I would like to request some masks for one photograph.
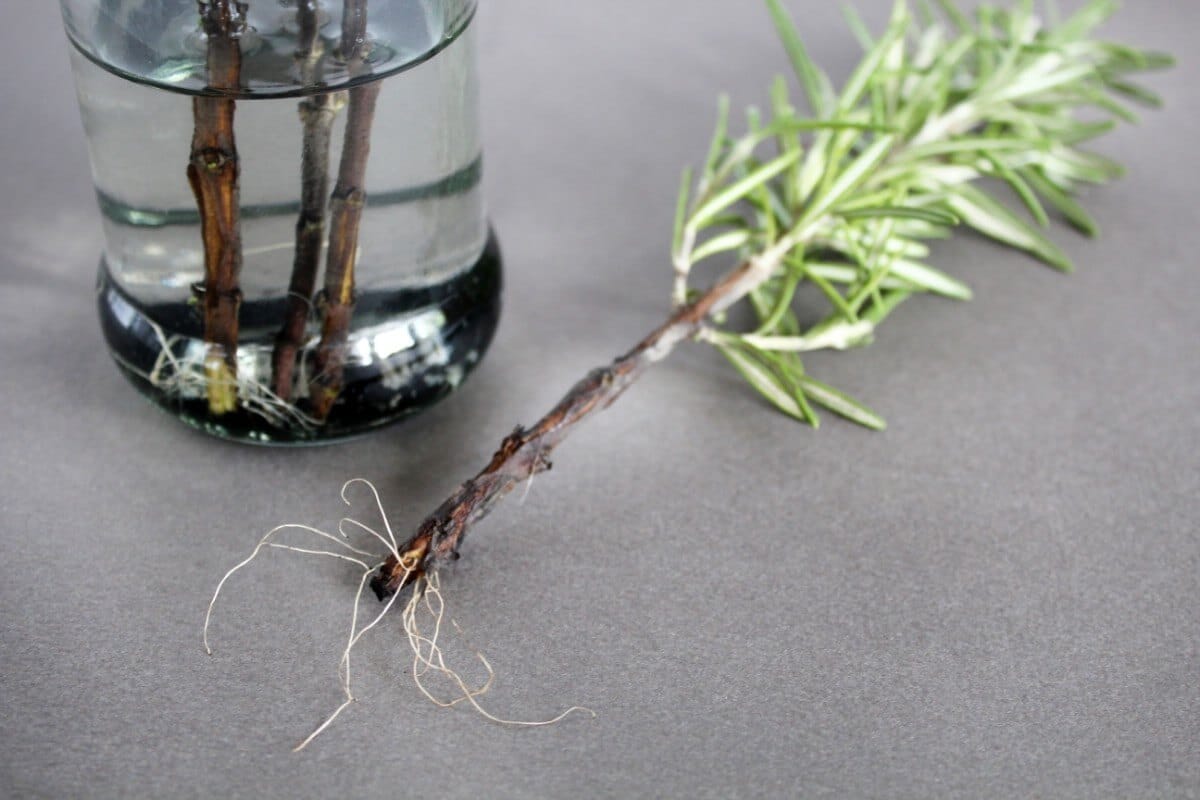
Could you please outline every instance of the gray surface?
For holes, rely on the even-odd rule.
[[[1178,70],[1153,80],[1171,106],[1103,145],[1132,167],[1128,179],[1087,197],[1106,230],[1100,242],[1058,235],[1082,269],[1070,279],[968,237],[939,247],[936,259],[973,283],[976,302],[912,301],[867,351],[812,359],[814,372],[872,402],[893,424],[881,435],[831,420],[815,433],[769,412],[712,353],[698,346],[680,353],[569,442],[522,507],[510,501],[467,543],[464,560],[443,579],[453,612],[500,672],[492,708],[513,716],[549,715],[576,701],[600,712],[547,729],[512,730],[430,706],[409,682],[396,619],[365,641],[356,663],[360,701],[304,756],[287,749],[339,701],[333,674],[354,577],[336,565],[274,556],[234,582],[215,624],[216,657],[202,655],[199,625],[214,581],[268,527],[282,521],[335,522],[341,480],[363,474],[383,486],[395,523],[408,527],[481,462],[514,422],[531,420],[586,367],[607,359],[660,319],[669,286],[664,250],[678,169],[703,154],[718,89],[752,103],[784,63],[758,3],[736,0],[563,3],[558,0],[509,0],[486,8],[481,31],[490,200],[510,265],[507,315],[492,355],[460,394],[417,421],[350,445],[308,451],[253,450],[203,438],[143,405],[111,366],[100,342],[90,295],[99,234],[67,63],[53,3],[24,3],[21,25],[2,26],[0,295],[0,442],[0,794],[36,796],[980,796],[1200,796],[1200,416],[1200,289],[1195,143],[1200,138],[1195,43],[1200,4],[1140,0],[1109,32],[1181,56]],[[843,76],[856,50],[831,4],[811,2],[806,27],[817,59]],[[877,21],[884,4],[862,2]]]

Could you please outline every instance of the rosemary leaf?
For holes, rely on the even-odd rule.
[[[811,110],[816,117],[825,117],[826,102],[822,71],[811,61],[791,19],[783,8],[780,0],[767,0],[768,10],[795,72],[806,92]]]
[[[754,388],[778,409],[789,416],[817,425],[816,417],[798,401],[790,387],[773,370],[738,347],[717,344],[718,349],[748,382]]]
[[[800,152],[789,152],[780,156],[729,186],[715,195],[694,211],[689,224],[694,230],[748,195],[752,191],[783,171],[798,159]]]
[[[960,281],[930,266],[915,262],[897,259],[890,262],[889,271],[891,275],[906,282],[912,287],[960,300],[969,300],[973,297],[971,289]]]
[[[857,208],[841,212],[841,216],[845,219],[884,218],[901,218],[925,221],[935,225],[952,226],[957,225],[959,221],[954,215],[944,211],[913,206],[874,206],[876,207]]]
[[[852,397],[804,374],[799,379],[802,389],[811,400],[844,417],[871,429],[882,430],[886,429],[886,422],[882,417]]]
[[[1004,206],[972,185],[962,185],[955,188],[948,200],[951,209],[969,226],[981,233],[1005,244],[1030,252],[1048,264],[1064,271],[1070,271],[1074,268],[1066,255],[1051,241]]]
[[[750,109],[743,134],[730,133],[728,100],[722,98],[712,145],[694,186],[688,174],[679,197],[673,241],[676,305],[700,294],[687,285],[693,264],[718,254],[735,252],[754,279],[737,293],[748,300],[755,321],[750,332],[704,329],[702,338],[715,344],[755,389],[786,414],[816,424],[808,400],[870,427],[882,427],[882,419],[849,397],[806,376],[798,354],[814,349],[844,349],[870,343],[882,321],[914,293],[930,293],[966,301],[973,295],[966,283],[933,265],[927,241],[948,237],[960,225],[1068,272],[1069,256],[1045,234],[1052,210],[1084,234],[1095,235],[1098,225],[1072,195],[1079,184],[1110,182],[1124,172],[1118,163],[1080,147],[1135,116],[1126,101],[1157,107],[1161,99],[1128,76],[1173,65],[1172,57],[1090,37],[1115,8],[1113,0],[1091,0],[1063,22],[1038,17],[1031,0],[1002,5],[981,3],[971,17],[951,0],[937,0],[943,20],[922,0],[915,16],[905,0],[897,0],[884,31],[874,36],[851,9],[846,19],[865,51],[839,94],[813,62],[781,0],[764,0],[814,116],[798,117],[785,79],[773,80],[765,113]],[[986,176],[1005,183],[1033,219],[1027,219],[977,185]],[[801,296],[817,324],[802,327],[793,306]],[[730,303],[720,303],[713,318],[725,322]]]

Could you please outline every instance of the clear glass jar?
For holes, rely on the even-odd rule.
[[[119,367],[145,396],[185,421],[219,436],[257,442],[309,442],[354,435],[423,408],[453,390],[482,357],[498,323],[501,277],[498,251],[487,224],[480,185],[481,163],[471,0],[213,0],[61,0],[106,243],[97,287],[103,333]]]

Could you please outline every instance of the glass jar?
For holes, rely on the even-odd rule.
[[[458,386],[488,348],[499,317],[501,276],[499,254],[484,214],[473,36],[474,0],[212,0],[61,0],[105,238],[98,283],[98,306],[106,342],[119,368],[152,402],[209,433],[238,440],[276,443],[309,442],[354,435],[428,406]]]

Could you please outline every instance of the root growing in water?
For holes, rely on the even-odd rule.
[[[149,372],[139,368],[114,353],[113,357],[128,371],[138,376],[169,397],[185,399],[197,399],[206,397],[210,377],[206,371],[207,349],[195,347],[195,341],[176,335],[168,336],[158,324],[147,318],[145,322],[151,329],[160,347],[154,364]],[[247,363],[239,363],[234,386],[239,406],[278,427],[294,426],[306,431],[316,430],[322,422],[303,411],[293,402],[278,395],[268,386],[252,377],[254,352],[252,348],[239,348],[239,358]],[[305,374],[306,368],[301,358],[300,369]]]

